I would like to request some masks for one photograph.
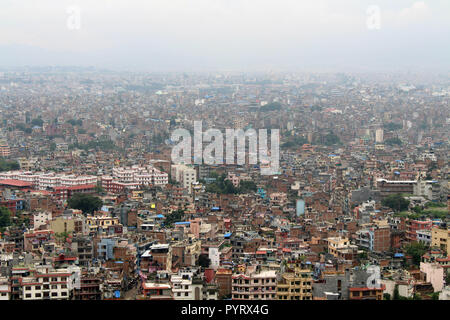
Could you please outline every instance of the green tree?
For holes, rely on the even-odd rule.
[[[42,117],[40,117],[33,119],[31,122],[31,123],[33,126],[37,126],[42,127],[44,122],[43,121],[41,118]]]
[[[87,194],[78,193],[74,195],[68,200],[69,207],[74,209],[78,209],[83,211],[83,213],[88,213],[92,214],[93,212],[98,210],[102,207],[103,203],[101,199],[98,197]]]
[[[386,123],[382,126],[388,131],[395,131],[403,128],[403,125],[401,124],[390,122],[388,123]]]
[[[408,255],[412,256],[414,265],[415,265],[419,266],[421,261],[422,256],[425,254],[428,248],[423,242],[412,242],[405,247],[405,250]]]
[[[400,300],[400,297],[398,285],[397,283],[394,288],[393,295],[393,300]]]
[[[208,268],[210,265],[211,261],[206,254],[200,254],[197,262],[199,266],[200,266],[204,268]]]
[[[400,212],[408,209],[408,208],[410,201],[406,199],[400,194],[395,194],[389,196],[382,200],[382,205],[385,206],[389,207],[395,211]]]
[[[385,144],[392,146],[394,145],[398,145],[398,146],[402,145],[402,141],[398,138],[390,138],[385,140]]]
[[[11,212],[5,207],[1,206],[0,209],[0,229],[2,232],[6,229],[5,228],[11,225]]]
[[[184,211],[179,209],[180,210],[175,211],[168,215],[167,216],[164,224],[165,224],[166,227],[169,227],[173,225],[173,223],[182,221],[184,218]]]
[[[18,162],[16,161],[8,161],[2,158],[0,158],[0,172],[3,171],[7,171],[16,170],[20,169],[20,166]]]
[[[323,139],[323,144],[327,146],[335,145],[336,144],[340,144],[341,142],[338,136],[333,133],[334,132],[330,132],[324,136]]]

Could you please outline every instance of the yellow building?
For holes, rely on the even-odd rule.
[[[312,273],[310,270],[306,269],[295,268],[294,272],[287,272],[282,275],[282,279],[278,282],[276,296],[277,294],[277,300],[312,300]]]
[[[436,247],[441,249],[442,251],[446,252],[447,256],[450,256],[450,248],[449,244],[450,234],[450,229],[446,228],[437,227],[433,227],[432,230],[432,247]]]
[[[107,216],[90,216],[86,218],[86,223],[90,230],[91,231],[98,231],[99,226],[100,227],[105,229],[109,227],[110,226],[118,225],[119,224],[119,220],[120,219]]]
[[[341,249],[347,249],[350,243],[348,238],[335,237],[331,237],[327,239],[328,243],[328,252],[333,255],[333,256],[338,257],[338,251]]]
[[[143,195],[144,191],[142,190],[136,190],[132,191],[132,194],[131,199],[134,200],[141,200],[143,199]]]
[[[55,234],[57,233],[61,233],[65,232],[68,233],[77,232],[81,232],[82,230],[82,224],[83,224],[82,220],[77,218],[59,217],[55,218],[49,222],[50,226],[50,230],[52,230]]]

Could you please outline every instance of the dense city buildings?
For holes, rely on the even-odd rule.
[[[44,70],[26,69],[0,72],[0,300],[273,300],[294,301],[317,300],[450,299],[449,199],[450,91],[448,80],[413,74],[289,73],[235,73],[231,72],[166,74],[113,72],[51,68]],[[255,165],[248,161],[254,154],[246,141],[244,164],[214,163],[174,163],[171,152],[177,143],[171,135],[178,128],[194,133],[194,121],[202,121],[203,130],[216,129],[225,134],[227,129],[241,129],[250,136],[251,129],[280,129],[279,170],[269,175],[261,174],[261,168],[268,165],[264,158]],[[226,158],[226,147],[223,154],[215,149],[215,156]]]

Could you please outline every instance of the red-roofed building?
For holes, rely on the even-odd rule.
[[[32,183],[14,179],[2,179],[4,180],[0,180],[0,188],[4,189],[5,188],[24,189],[30,188],[32,187]]]

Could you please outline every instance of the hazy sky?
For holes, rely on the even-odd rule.
[[[129,68],[137,70],[162,71],[294,69],[303,70],[334,71],[357,70],[382,71],[403,69],[420,70],[427,69],[448,71],[450,67],[450,0],[415,1],[411,0],[226,0],[0,0],[0,66],[47,65],[89,65],[111,68]],[[369,10],[372,5],[380,10],[378,25],[375,11]],[[77,24],[76,9],[80,10],[80,25]]]

